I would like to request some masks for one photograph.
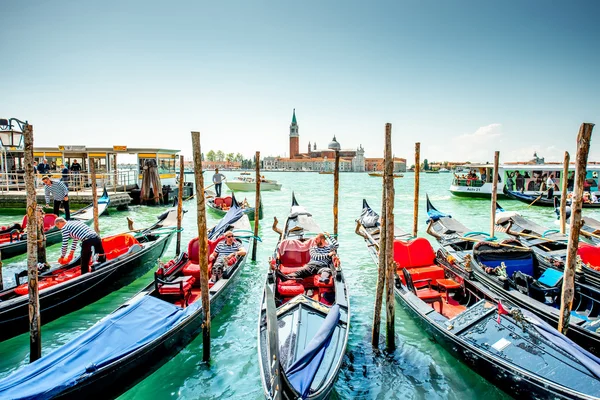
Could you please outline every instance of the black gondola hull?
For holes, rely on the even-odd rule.
[[[149,246],[129,257],[119,260],[106,268],[102,268],[79,277],[73,284],[57,285],[40,292],[39,298],[40,304],[40,320],[44,324],[83,307],[132,282],[143,275],[151,269],[167,248],[173,235],[172,234],[161,236]],[[27,332],[29,328],[28,305],[28,296],[24,295],[18,298],[0,303],[0,340],[5,340],[14,336]]]

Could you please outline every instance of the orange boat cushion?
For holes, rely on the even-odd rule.
[[[72,279],[81,275],[81,270],[79,266],[62,271],[58,271],[52,275],[47,277],[41,278],[38,282],[38,290],[46,289]],[[19,295],[28,295],[28,283],[25,283],[18,286],[14,289],[14,292]]]
[[[334,278],[332,277],[330,277],[328,282],[320,282],[321,275],[314,275],[314,279],[313,284],[315,287],[324,288],[330,288],[334,287]]]
[[[582,262],[587,265],[596,270],[600,270],[600,248],[590,244],[580,242],[577,253],[581,258]]]
[[[229,196],[223,198],[223,204],[227,207],[231,207],[232,205],[232,198]]]
[[[427,239],[423,238],[418,238],[408,241],[394,240],[394,259],[398,264],[399,269],[406,268],[430,266],[434,264],[435,257],[435,253],[431,245]]]
[[[278,293],[283,297],[294,297],[304,293],[304,286],[300,283],[295,282],[297,281],[293,281],[289,280],[291,281],[279,282],[278,287]]]
[[[130,248],[132,246],[139,243],[137,239],[133,235],[129,234],[119,234],[102,239],[102,244],[107,260],[111,260],[127,252]]]

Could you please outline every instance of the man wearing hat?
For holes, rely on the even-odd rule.
[[[58,181],[52,181],[49,175],[47,175],[42,178],[42,180],[45,185],[45,198],[46,206],[49,207],[50,199],[52,196],[53,200],[53,213],[58,216],[61,203],[63,204],[65,213],[65,219],[68,220],[70,219],[69,201],[68,194],[68,189],[66,185],[62,182]]]

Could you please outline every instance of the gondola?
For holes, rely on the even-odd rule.
[[[27,237],[26,233],[27,219],[25,215],[21,223],[15,223],[10,226],[0,227],[0,256],[3,261],[7,259],[27,252]],[[58,216],[54,214],[46,213],[43,221],[46,240],[46,245],[49,246],[60,242],[62,237],[60,232],[54,225],[54,221]],[[93,222],[93,204],[91,204],[71,214],[71,219],[82,221],[89,225]],[[105,213],[111,201],[105,187],[104,192],[98,200],[98,215]]]
[[[508,198],[520,201],[527,204],[536,206],[549,207],[554,207],[554,199],[558,197],[548,199],[546,193],[542,193],[531,195],[509,190],[505,187],[504,189],[504,193]],[[600,203],[582,203],[582,208],[600,208]]]
[[[237,201],[233,192],[231,196],[219,197],[211,197],[206,199],[206,205],[210,211],[219,216],[224,216],[229,208],[230,208],[233,202],[236,202],[241,209],[247,214],[250,221],[253,222],[255,218],[255,207],[250,207],[246,201]],[[263,219],[263,212],[262,201],[259,207],[259,219]]]
[[[479,298],[467,282],[437,259],[434,250],[425,238],[415,239],[394,241],[394,260],[398,266],[395,281],[395,294],[405,309],[423,326],[424,330],[448,351],[486,379],[516,398],[548,398],[591,399],[596,398],[600,392],[600,360],[562,335],[529,312],[515,308],[508,312],[502,305],[489,299]],[[378,262],[378,241],[368,232],[375,227],[361,217],[357,231],[363,236],[374,262]]]
[[[63,266],[38,275],[40,320],[44,324],[85,306],[101,298],[119,288],[127,285],[147,272],[168,247],[176,226],[176,209],[162,214],[154,225],[135,234],[126,233],[109,236],[102,239],[106,257],[106,262],[93,264],[88,273],[81,275],[80,257]],[[20,279],[27,276],[27,270],[15,275],[16,286],[0,291],[0,341],[28,331],[29,327],[28,306],[29,308],[28,282],[20,283]]]
[[[267,277],[259,315],[258,332],[258,352],[263,391],[268,399],[325,399],[333,388],[343,361],[348,340],[350,315],[348,292],[341,267],[333,267],[328,271],[298,281],[292,280],[282,281],[274,270],[289,274],[302,266],[310,260],[309,250],[314,240],[313,234],[320,232],[319,226],[305,208],[299,205],[292,193],[292,207],[283,230],[279,231],[280,239],[275,251]]]
[[[81,335],[48,355],[22,368],[0,381],[0,398],[114,398],[153,372],[192,341],[201,330],[203,315],[199,284],[199,256],[199,244],[197,238],[190,241],[187,252],[159,267],[152,283],[112,313],[97,323]],[[248,219],[235,205],[218,224],[209,231],[209,250],[214,249],[226,231],[233,230],[237,240],[244,244],[247,250],[251,237],[247,234],[250,227]],[[210,290],[211,315],[216,314],[228,300],[227,296],[246,261],[246,256],[242,256],[225,270],[222,277],[213,284],[209,284]]]

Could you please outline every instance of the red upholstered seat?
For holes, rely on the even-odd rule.
[[[55,226],[54,223],[57,217],[57,215],[48,213],[50,214],[46,214],[45,213],[43,222],[44,224],[44,231],[47,231]]]
[[[394,259],[398,264],[399,268],[406,268],[430,266],[434,264],[435,257],[435,253],[431,245],[427,239],[421,238],[417,238],[409,241],[394,240]]]
[[[279,295],[285,298],[290,298],[304,293],[304,287],[301,283],[291,280],[287,281],[278,283],[278,291]]]
[[[130,248],[132,246],[139,243],[137,239],[133,235],[125,233],[127,234],[120,234],[108,237],[102,239],[102,246],[105,252],[107,260],[113,259],[127,252]]]
[[[23,232],[26,229],[28,220],[28,218],[26,214],[23,218],[21,225]]]
[[[427,279],[431,279],[434,283],[439,279],[445,279],[445,273],[443,268],[436,266],[430,266],[428,267],[412,268],[408,269],[408,270],[412,277],[415,281]]]
[[[424,300],[435,299],[440,298],[441,295],[439,291],[427,288],[423,289],[421,289],[417,290],[416,294],[420,299]]]
[[[596,270],[600,270],[600,248],[586,243],[580,242],[578,247],[577,254],[580,256],[583,263],[590,266],[591,268]]]
[[[333,276],[329,278],[328,282],[321,282],[320,280],[321,276],[319,275],[314,275],[313,279],[313,283],[315,287],[324,288],[332,288],[334,287],[334,283]]]
[[[77,277],[81,275],[81,268],[78,266],[65,270],[57,271],[50,276],[44,277],[39,279],[38,284],[38,290],[42,290],[59,284]],[[18,286],[14,289],[14,292],[19,295],[24,295],[28,294],[28,283],[25,283]]]
[[[280,263],[288,267],[299,267],[303,266],[310,261],[310,256],[309,251],[291,251],[287,250],[284,254],[280,254]]]
[[[200,268],[199,264],[195,264],[190,261],[182,268],[182,271],[183,275],[188,276],[199,276],[200,272]]]
[[[221,208],[224,203],[224,202],[223,198],[218,197],[214,199],[214,204],[219,207]]]
[[[199,241],[197,237],[189,241],[188,248],[188,258],[191,262],[195,264],[199,264]],[[213,241],[208,239],[208,251],[206,256],[208,260],[208,258],[214,251],[216,247],[219,243],[225,239],[224,235],[219,237],[219,238]]]
[[[232,198],[229,196],[227,197],[222,198],[223,204],[227,207],[231,207],[232,203]]]
[[[190,292],[193,284],[195,282],[195,278],[191,276],[185,276],[177,278],[168,284],[158,283],[158,290],[161,295],[184,295]]]
[[[297,271],[302,268],[302,266],[294,267],[289,267],[284,265],[280,265],[280,271],[284,274],[289,274]]]

